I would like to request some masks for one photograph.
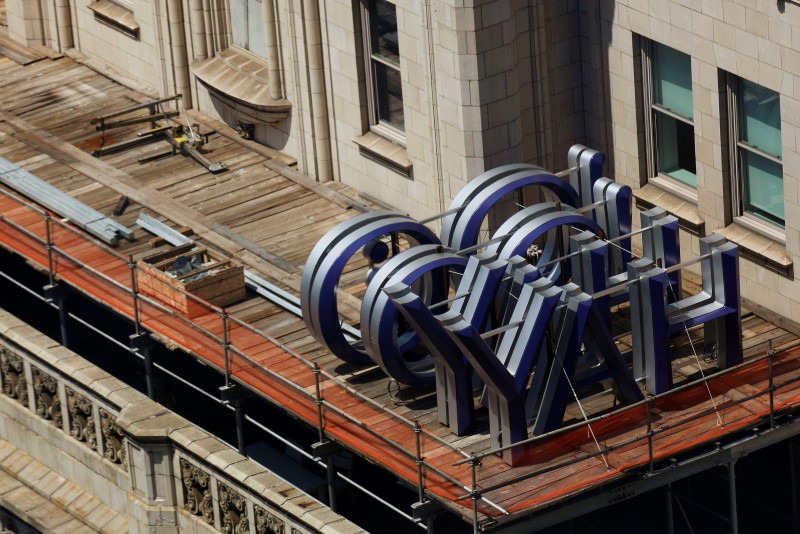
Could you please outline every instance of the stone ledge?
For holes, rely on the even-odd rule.
[[[696,205],[653,184],[647,184],[642,187],[633,191],[637,208],[644,210],[654,207],[660,207],[677,217],[681,228],[696,236],[705,236],[705,222]]]
[[[735,222],[717,231],[717,232],[740,246],[740,253],[742,257],[782,276],[790,279],[794,278],[792,260],[787,256],[785,246]]]
[[[42,531],[54,532],[87,533],[92,532],[123,533],[128,532],[128,518],[100,502],[73,483],[64,478],[4,440],[0,438],[0,450],[12,453],[6,455],[0,463],[0,504],[27,523]],[[21,463],[25,464],[24,468],[18,469]]]
[[[413,166],[407,155],[406,148],[395,143],[383,137],[372,131],[370,131],[363,135],[352,139],[359,147],[359,152],[367,157],[376,161],[407,177],[412,177]]]
[[[97,0],[99,1],[88,3],[87,8],[93,12],[96,20],[122,32],[131,37],[138,40],[139,36],[139,26],[136,22],[133,12],[109,0]]]
[[[229,48],[219,52],[211,58],[196,61],[192,64],[191,69],[196,78],[218,98],[233,108],[244,106],[249,108],[247,113],[260,122],[273,123],[287,118],[292,106],[287,99],[275,100],[271,97],[267,77],[267,67],[266,60],[240,49]]]
[[[195,458],[192,462],[211,472],[215,478],[271,508],[302,528],[309,528],[333,534],[364,533],[361,529],[295,486],[288,483],[259,464],[245,457],[216,438],[121,382],[118,390],[109,374],[107,379],[81,357],[43,337],[34,329],[0,308],[0,334],[7,340],[11,335],[17,342],[8,345],[18,345],[21,354],[38,366],[44,353],[61,375],[61,379],[73,378],[100,402],[109,402],[108,398],[99,396],[94,387],[103,382],[102,390],[106,392],[111,384],[116,402],[121,405],[120,414],[116,422],[130,440],[137,443],[151,441],[170,446],[172,458],[188,455]],[[6,494],[23,488],[26,495],[37,494],[72,516],[65,523],[64,532],[128,532],[129,520],[125,513],[136,514],[138,509],[163,512],[161,508],[150,507],[128,492],[128,500],[137,504],[130,510],[115,510],[4,439],[0,438],[0,504],[35,527],[49,532],[62,531],[61,526],[56,529],[45,528],[28,520],[24,509],[6,504]],[[45,425],[50,423],[35,418],[29,409],[9,401],[9,405],[31,417],[35,423]],[[180,479],[173,474],[170,484],[180,484]],[[84,447],[78,443],[78,450],[83,451]],[[105,462],[98,455],[97,462]],[[90,381],[89,385],[82,384],[84,380]],[[172,507],[168,512],[176,513]],[[85,527],[87,521],[92,527]]]

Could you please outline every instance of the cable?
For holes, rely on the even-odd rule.
[[[562,318],[561,326],[554,352],[555,358],[559,363],[563,374],[566,379],[578,406],[584,419],[587,424],[588,433],[592,438],[608,471],[610,468],[607,458],[592,428],[587,415],[585,411],[569,376],[560,357],[558,355],[558,345],[562,337],[566,322],[566,312]]]
[[[705,379],[705,374],[690,334],[685,319],[682,323],[699,370],[702,379]],[[703,380],[704,385],[709,395],[716,418],[718,426],[722,426],[723,422],[719,412],[719,410],[707,381]],[[604,242],[616,247],[623,251],[628,252],[633,258],[640,259],[643,258],[636,254],[631,250],[626,249],[620,245],[604,238],[599,238]],[[667,283],[673,298],[676,302],[679,300],[672,285],[672,284]],[[580,230],[572,226],[571,226],[572,229],[577,231]]]

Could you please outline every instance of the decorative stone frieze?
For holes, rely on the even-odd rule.
[[[27,381],[25,377],[23,359],[4,348],[0,347],[0,375],[2,378],[2,388],[4,394],[26,406],[28,405]]]
[[[267,510],[257,505],[254,506],[255,516],[255,520],[256,534],[285,534],[285,524],[284,520],[276,516]],[[292,532],[296,531],[292,528]]]
[[[112,462],[126,466],[127,464],[124,437],[121,427],[116,423],[116,416],[100,406],[99,412],[101,431],[103,438],[103,453],[104,457]]]
[[[89,398],[66,386],[65,388],[66,392],[69,421],[70,434],[77,440],[84,443],[93,450],[97,450],[97,439],[92,404]]]
[[[184,509],[193,515],[200,516],[208,523],[214,525],[212,497],[209,474],[181,457],[178,463],[180,463],[181,477],[183,484]]]
[[[34,396],[34,402],[36,414],[44,419],[51,421],[56,426],[61,428],[63,419],[61,407],[61,402],[58,391],[58,380],[54,377],[46,373],[37,367],[31,366],[32,377]]]
[[[246,500],[242,495],[223,483],[217,482],[221,527],[222,532],[226,534],[249,534],[249,524],[247,514],[247,504]]]

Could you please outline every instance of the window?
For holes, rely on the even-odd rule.
[[[230,13],[232,40],[234,45],[238,46],[262,57],[266,57],[266,45],[264,29],[264,17],[262,0],[230,0]]]
[[[736,215],[755,217],[757,221],[766,221],[780,227],[784,227],[784,202],[780,105],[780,97],[778,93],[749,81],[730,75],[728,84],[730,127],[731,150],[734,198]]]
[[[368,83],[370,122],[374,125],[385,126],[388,133],[402,134],[404,130],[404,116],[396,10],[396,6],[387,0],[365,0],[364,13],[365,54]]]
[[[697,186],[692,93],[691,60],[690,56],[658,43],[643,40],[643,88],[646,111],[645,115],[647,143],[648,176],[657,180],[664,178],[662,183],[689,191],[692,195]]]

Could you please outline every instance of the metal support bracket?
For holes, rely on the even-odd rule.
[[[51,303],[60,299],[64,298],[67,294],[67,287],[61,284],[55,283],[57,284],[49,284],[44,286],[44,295],[46,303]]]
[[[139,332],[141,333],[130,335],[129,338],[131,347],[135,352],[139,353],[143,353],[147,350],[155,346],[155,342],[151,336],[148,332]]]
[[[412,516],[415,520],[422,521],[426,520],[437,515],[443,511],[442,505],[436,501],[426,500],[421,502],[416,502],[411,504]]]
[[[311,446],[312,453],[315,458],[324,459],[336,454],[342,450],[340,445],[333,441],[314,442]]]
[[[249,392],[244,388],[233,382],[226,385],[219,387],[223,404],[234,404],[243,401],[249,396]]]

